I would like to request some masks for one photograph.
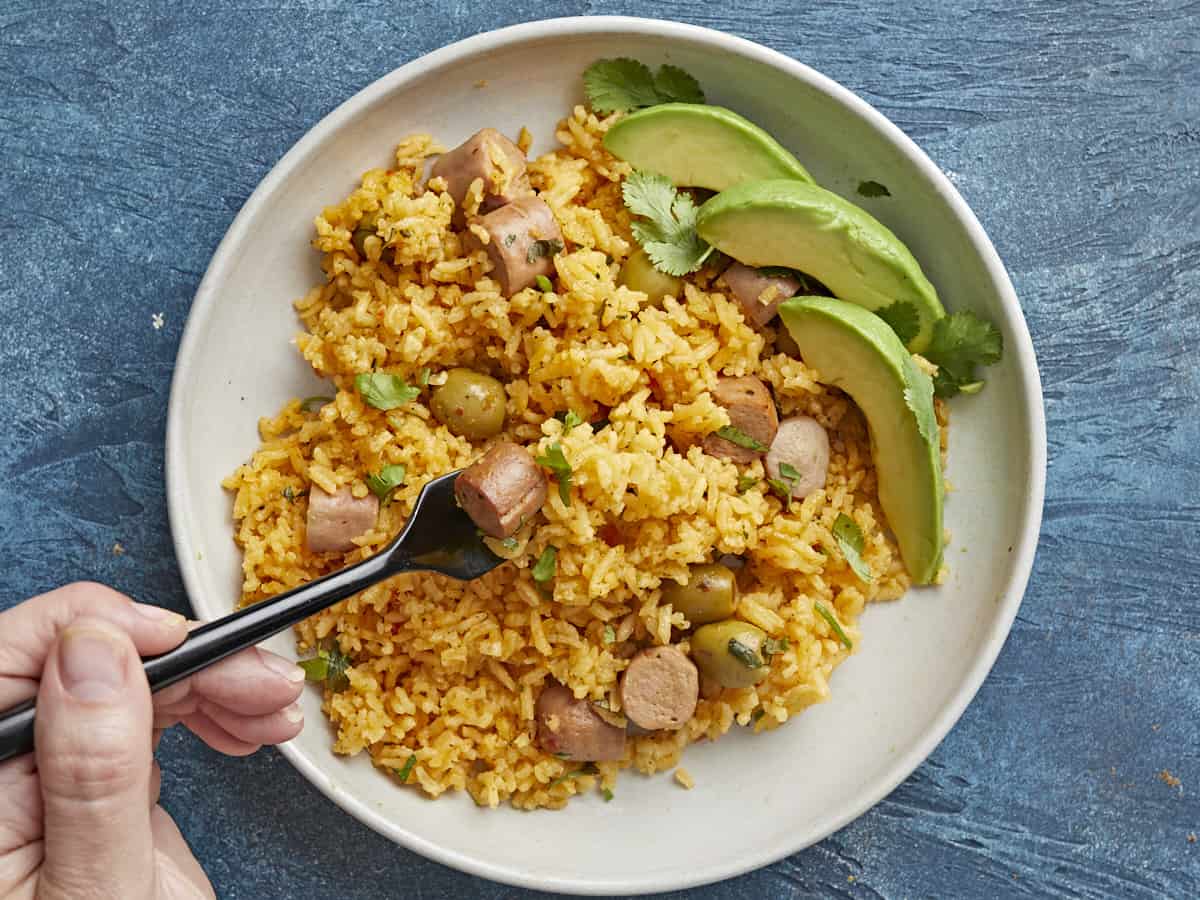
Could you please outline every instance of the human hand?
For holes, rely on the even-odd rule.
[[[302,729],[302,714],[295,702],[303,689],[303,672],[290,661],[254,647],[152,696],[138,657],[166,652],[183,641],[189,625],[181,615],[138,603],[101,585],[80,583],[53,590],[0,614],[0,711],[37,695],[36,752],[0,765],[0,897],[57,900],[99,897],[126,900],[215,897],[213,890],[178,829],[158,803],[160,773],[152,755],[162,731],[180,721],[216,750],[231,755],[251,754],[262,745],[288,741]]]

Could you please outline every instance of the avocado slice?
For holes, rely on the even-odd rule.
[[[796,180],[770,180],[741,183],[719,193],[703,204],[698,214],[698,235],[722,252],[749,266],[782,266],[797,269],[822,281],[837,297],[875,311],[899,302],[912,304],[919,318],[919,331],[908,343],[909,351],[920,352],[929,345],[934,322],[945,315],[942,303],[911,252],[890,230],[864,210],[826,189]]]
[[[668,103],[647,108],[627,115],[610,127],[603,140],[605,148],[637,169],[667,176],[676,186],[722,191],[743,181],[784,178],[812,182],[811,176],[797,160],[765,131],[731,110],[706,104]]]
[[[804,362],[817,371],[819,380],[847,392],[866,417],[877,476],[879,500],[888,523],[898,541],[903,562],[915,584],[928,584],[936,578],[942,561],[944,488],[941,463],[939,430],[934,411],[932,381],[917,365],[890,327],[881,318],[861,307],[835,298],[809,297],[786,300],[779,308],[781,319],[798,345]]]

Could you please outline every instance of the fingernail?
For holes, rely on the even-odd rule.
[[[120,695],[126,679],[126,661],[124,648],[107,635],[97,630],[69,629],[64,633],[60,643],[59,659],[60,673],[65,688],[75,699],[93,702],[113,701]]]
[[[295,683],[302,682],[305,678],[304,671],[298,666],[288,660],[268,652],[260,651],[259,656],[264,665],[289,681]]]
[[[139,604],[134,605],[135,610],[144,617],[164,626],[174,627],[185,622],[185,617],[171,610],[149,604]]]
[[[292,704],[283,711],[284,716],[290,723],[295,724],[301,723],[304,719],[304,713],[298,704]]]

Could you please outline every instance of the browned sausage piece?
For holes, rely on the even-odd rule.
[[[739,446],[712,433],[705,437],[702,446],[709,454],[743,464],[751,462],[769,447],[775,438],[779,425],[778,416],[770,390],[760,379],[750,376],[740,377],[721,377],[713,394],[714,401],[726,409],[733,427],[759,442],[765,448],[761,451]]]
[[[603,720],[594,710],[588,700],[577,700],[569,689],[561,685],[555,684],[544,688],[535,706],[538,745],[545,751],[575,761],[610,761],[622,759],[625,747],[625,731]]]
[[[699,695],[699,677],[697,667],[678,647],[671,645],[643,649],[634,656],[623,674],[621,682],[621,699],[623,710],[629,721],[646,730],[674,730],[683,726],[694,714]]]
[[[498,442],[484,456],[463,471],[455,481],[455,495],[460,505],[483,532],[497,538],[508,538],[519,529],[523,521],[538,511],[545,501],[547,492],[545,475],[527,450],[511,442]]]
[[[474,219],[472,223],[484,228],[490,237],[486,246],[473,231],[464,235],[470,247],[484,246],[493,265],[492,275],[499,281],[503,295],[507,297],[533,284],[539,275],[550,277],[554,273],[553,256],[563,249],[562,233],[550,207],[538,197],[532,196],[516,200],[486,215]]]
[[[758,329],[776,316],[779,304],[784,300],[793,296],[800,290],[801,284],[798,279],[788,276],[765,276],[761,270],[735,262],[725,270],[722,276],[731,293],[740,306],[747,323]]]
[[[517,145],[495,129],[485,128],[478,132],[457,148],[441,156],[431,169],[431,177],[443,177],[447,183],[447,190],[454,199],[456,206],[455,218],[458,223],[462,222],[462,204],[472,182],[477,178],[483,179],[483,199],[479,211],[485,213],[532,193],[526,171],[526,157]]]
[[[379,499],[371,493],[361,499],[353,497],[349,486],[343,486],[335,494],[330,494],[314,484],[309,493],[306,528],[306,542],[311,553],[344,552],[356,548],[353,540],[374,527],[379,512]]]

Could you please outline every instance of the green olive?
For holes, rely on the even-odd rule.
[[[726,688],[745,688],[757,684],[766,678],[769,672],[769,663],[762,651],[767,634],[753,625],[733,618],[700,627],[691,637],[691,656],[702,674]]]
[[[474,440],[481,440],[497,435],[503,428],[506,410],[506,394],[503,384],[491,376],[464,368],[456,368],[447,371],[445,382],[433,390],[430,406],[434,416],[454,434]]]
[[[365,242],[368,237],[376,235],[377,215],[373,213],[366,213],[360,220],[358,225],[354,230],[351,237],[352,244],[362,261],[367,259]]]
[[[675,298],[682,292],[683,282],[680,278],[663,273],[654,267],[644,249],[639,249],[623,263],[618,280],[618,284],[646,294],[652,306],[661,307],[663,295]]]
[[[777,328],[777,333],[775,343],[775,351],[793,357],[799,357],[800,353],[799,346],[791,334],[788,328],[780,322]]]
[[[672,580],[664,581],[662,587],[662,600],[671,604],[674,610],[682,612],[692,626],[702,625],[728,618],[733,614],[737,601],[737,585],[735,573],[727,566],[720,564],[704,564],[691,567],[687,584],[681,584]]]

